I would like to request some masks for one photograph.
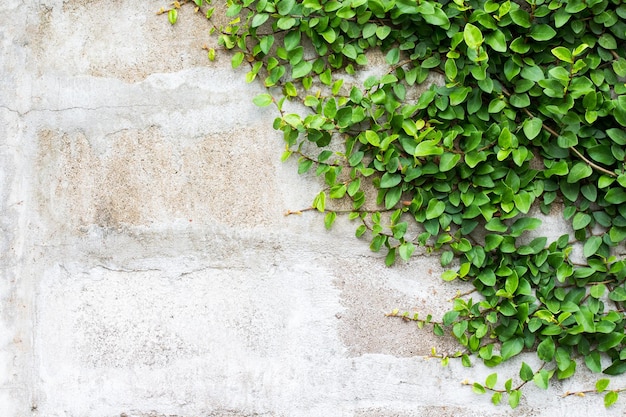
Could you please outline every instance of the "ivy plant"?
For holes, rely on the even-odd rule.
[[[608,376],[626,373],[625,309],[626,297],[626,261],[623,256],[626,234],[626,4],[619,0],[443,0],[227,0],[229,24],[217,28],[220,47],[232,51],[232,66],[250,65],[245,80],[261,82],[269,90],[253,99],[258,106],[276,106],[277,114],[273,127],[282,132],[286,148],[283,159],[296,157],[300,174],[312,170],[326,182],[310,207],[323,213],[326,228],[342,213],[357,222],[356,237],[369,239],[372,251],[385,251],[387,265],[410,258],[418,246],[440,257],[444,281],[461,280],[471,282],[475,291],[457,299],[439,324],[402,314],[420,324],[431,323],[436,334],[451,332],[461,345],[458,356],[469,367],[472,356],[493,367],[526,351],[534,351],[543,364],[536,370],[523,362],[515,386],[512,377],[499,386],[497,372],[482,382],[469,383],[477,393],[491,392],[494,405],[505,399],[514,408],[520,403],[521,389],[528,381],[546,389],[552,380],[571,378],[581,365]],[[558,212],[572,228],[555,240],[543,235],[539,213]],[[369,55],[382,52],[387,70],[360,81],[358,75],[367,68]],[[623,388],[608,389],[609,379],[601,378],[590,392],[603,393],[606,407],[614,404]],[[190,1],[210,19],[214,9],[206,0]],[[171,24],[175,23],[180,2],[166,11]],[[290,101],[302,104],[308,111],[291,111]],[[348,202],[348,209],[337,210],[333,200]],[[415,93],[423,83],[428,87],[417,97]],[[209,59],[215,59],[215,49],[209,49]],[[443,81],[432,84],[433,73]]]

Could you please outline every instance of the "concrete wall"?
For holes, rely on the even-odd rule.
[[[450,307],[449,299],[462,287],[440,283],[438,259],[422,255],[388,270],[379,255],[369,252],[367,242],[352,238],[354,226],[343,218],[327,233],[318,214],[284,217],[283,212],[307,207],[321,185],[314,176],[297,177],[294,161],[281,165],[282,137],[271,129],[274,112],[250,104],[261,87],[243,83],[243,72],[232,72],[228,55],[209,63],[200,46],[215,44],[201,18],[187,8],[174,28],[154,12],[166,2],[131,0],[24,0],[3,2],[0,24],[0,257],[0,417],[79,417],[314,416],[622,416],[624,401],[605,411],[601,397],[559,398],[563,391],[592,388],[596,377],[585,374],[545,391],[529,386],[518,410],[491,406],[489,396],[476,396],[461,380],[482,380],[493,371],[477,365],[470,370],[453,361],[446,369],[427,357],[434,345],[441,352],[455,352],[455,343],[383,314],[397,308],[439,316]],[[501,378],[516,375],[518,363],[500,367]]]

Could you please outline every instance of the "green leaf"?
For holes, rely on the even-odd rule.
[[[549,385],[549,380],[551,376],[550,372],[544,369],[543,369],[534,375],[533,380],[538,387],[542,389],[547,389]]]
[[[470,87],[459,87],[461,88],[456,88],[450,95],[450,105],[452,106],[456,106],[464,102],[468,95],[472,90]]]
[[[443,272],[441,277],[443,281],[452,281],[458,277],[459,276],[458,273],[452,270],[447,270]]]
[[[440,160],[439,167],[440,172],[446,172],[454,168],[461,159],[461,155],[447,152],[442,155]]]
[[[520,9],[510,12],[509,15],[510,15],[512,20],[515,24],[524,28],[530,28],[531,26],[530,17],[529,13],[524,10]]]
[[[611,50],[617,49],[617,43],[615,39],[612,35],[608,33],[604,33],[598,38],[598,42],[600,46],[606,49]]]
[[[578,324],[582,326],[584,331],[590,333],[595,333],[596,329],[595,328],[595,323],[593,318],[593,314],[588,307],[583,305],[574,315]]]
[[[599,379],[596,383],[595,388],[596,386],[596,392],[600,393],[606,390],[610,383],[610,380],[605,378],[606,379]]]
[[[424,109],[432,102],[436,95],[436,92],[433,90],[427,90],[421,94],[416,104],[416,109]]]
[[[321,192],[317,194],[313,201],[312,206],[316,209],[321,212],[325,211],[326,198],[326,194],[323,190]]]
[[[539,24],[533,26],[529,34],[530,37],[537,41],[547,41],[555,37],[557,33],[553,28],[548,25],[544,24]]]
[[[574,183],[578,182],[583,179],[589,177],[593,172],[592,168],[587,164],[583,162],[578,162],[571,168],[567,177],[567,183]]]
[[[386,62],[390,65],[394,65],[398,63],[399,61],[400,56],[400,52],[399,48],[393,48],[387,53],[386,58]]]
[[[540,67],[536,66],[524,66],[520,73],[521,77],[525,79],[530,81],[537,82],[544,80],[545,76],[543,71]]]
[[[497,382],[498,377],[497,373],[493,373],[489,375],[488,375],[485,382],[485,386],[490,389],[494,389],[495,386]]]
[[[388,211],[389,210],[395,207],[398,203],[399,202],[402,195],[402,187],[394,187],[389,190],[385,195],[385,207]]]
[[[531,140],[537,137],[541,131],[543,125],[542,120],[537,117],[533,117],[525,120],[523,126],[523,130],[526,137]]]
[[[403,260],[408,261],[411,256],[415,250],[415,245],[410,242],[405,242],[398,247],[398,252]]]
[[[594,350],[585,356],[584,359],[586,366],[593,372],[599,373],[602,370],[601,365],[600,353]]]
[[[242,52],[236,52],[231,59],[231,65],[233,69],[238,68],[241,64],[243,61],[244,57],[244,53]]]
[[[584,256],[588,258],[595,254],[598,250],[602,244],[602,237],[598,236],[591,236],[585,243],[583,248],[583,252]]]
[[[297,1],[293,0],[281,0],[277,3],[276,8],[278,12],[278,13],[284,16],[289,14],[294,7]]]
[[[605,394],[604,399],[604,403],[605,407],[609,407],[613,405],[618,399],[619,395],[618,392],[614,391],[610,391]]]
[[[327,42],[331,44],[334,43],[337,38],[337,34],[333,28],[329,27],[327,29],[320,33],[321,35],[326,41]]]
[[[273,99],[271,95],[266,93],[264,94],[260,94],[254,97],[253,99],[253,103],[258,106],[261,107],[265,107],[269,105],[273,102]]]
[[[613,69],[618,76],[621,77],[626,77],[626,58],[624,58],[620,57],[620,58],[614,61],[613,61],[612,65]]]
[[[311,72],[312,68],[312,64],[308,61],[302,61],[295,65],[292,69],[292,78],[297,79],[302,78],[309,74]]]
[[[394,187],[399,184],[402,180],[402,175],[398,174],[394,174],[387,172],[385,172],[381,178],[380,185],[381,188],[390,188]]]
[[[620,204],[626,202],[626,190],[625,192],[623,188],[612,188],[606,193],[605,198],[605,200],[610,203],[613,204]]]
[[[514,409],[519,405],[519,403],[521,396],[521,391],[519,390],[513,390],[509,393],[509,397],[508,401],[511,408]]]
[[[523,381],[527,382],[532,380],[534,376],[534,373],[532,369],[529,365],[524,362],[522,362],[522,363],[519,375],[522,380]]]
[[[505,36],[503,32],[499,30],[497,30],[491,33],[486,36],[485,43],[491,47],[495,51],[503,53],[507,51],[507,46]]]
[[[545,338],[537,347],[537,354],[539,359],[545,362],[551,362],[554,357],[555,352],[556,348],[554,341],[549,337]]]
[[[506,106],[506,102],[504,100],[500,99],[494,99],[489,103],[488,110],[489,113],[498,113],[502,111]]]
[[[417,157],[421,157],[433,155],[442,155],[444,152],[443,148],[439,144],[439,140],[424,140],[417,145],[415,149],[414,156]]]
[[[443,214],[447,205],[443,201],[436,199],[431,199],[426,210],[426,219],[432,219],[437,218]]]
[[[521,191],[520,193],[513,196],[515,206],[520,212],[524,214],[528,213],[534,201],[534,195],[525,191]]]
[[[487,286],[491,286],[495,285],[497,278],[495,274],[492,269],[488,269],[483,271],[478,275],[477,279],[483,283],[483,284]]]
[[[423,13],[422,16],[426,22],[432,25],[446,29],[450,28],[450,22],[447,16],[444,11],[440,8],[435,7],[432,14],[427,14]]]
[[[447,266],[453,261],[454,257],[454,253],[451,251],[443,251],[441,255],[440,262],[441,266],[445,267],[446,266]]]
[[[344,197],[346,193],[348,187],[344,184],[340,184],[332,187],[331,188],[329,193],[329,197],[333,199],[340,199]]]
[[[614,362],[608,367],[602,371],[603,373],[608,375],[615,376],[623,374],[626,370],[626,362],[620,361],[621,360],[617,360]]]
[[[529,106],[531,102],[530,101],[530,97],[525,93],[521,94],[514,94],[509,98],[509,102],[513,107],[520,108],[524,108]]]
[[[177,21],[178,17],[178,13],[177,9],[173,8],[175,9],[170,9],[168,12],[168,20],[170,24],[174,25]]]
[[[269,35],[262,38],[259,44],[261,51],[265,54],[267,54],[270,50],[274,42],[274,36],[270,35]]]
[[[379,135],[375,132],[371,130],[366,130],[365,133],[365,137],[368,143],[372,145],[377,147],[380,146],[380,139]]]
[[[514,356],[520,353],[524,347],[524,339],[520,337],[517,337],[506,341],[502,344],[501,351],[502,360],[505,361]]]
[[[458,70],[454,59],[447,59],[444,66],[445,72],[446,77],[450,80],[453,81],[457,78]]]
[[[287,35],[286,34],[283,42],[286,51],[291,51],[293,50],[300,45],[301,37],[301,32],[298,30],[291,30]]]
[[[551,51],[554,56],[560,60],[571,64],[572,63],[574,62],[572,54],[570,50],[564,47],[560,46],[559,47],[553,48]]]
[[[268,20],[270,16],[266,13],[258,13],[260,14],[255,14],[251,22],[251,28],[255,28],[260,26]]]
[[[391,28],[388,26],[378,26],[375,31],[376,35],[380,40],[384,40],[391,32]]]
[[[325,217],[324,221],[325,227],[326,229],[330,229],[335,220],[337,215],[336,212],[328,212]]]
[[[528,218],[524,217],[516,220],[510,228],[511,236],[515,237],[519,237],[524,231],[533,230],[540,226],[543,222],[539,219],[533,218]]]
[[[617,144],[620,145],[626,145],[626,133],[623,129],[615,128],[611,128],[606,130],[607,135]]]
[[[309,171],[309,170],[313,164],[313,161],[309,159],[304,159],[304,158],[299,161],[298,166],[298,174],[303,174]]]
[[[482,384],[475,382],[472,386],[472,390],[477,394],[485,394],[486,392],[485,388]]]
[[[482,44],[484,40],[483,35],[479,28],[474,25],[470,23],[466,23],[463,33],[463,38],[468,47],[474,49],[478,49]]]

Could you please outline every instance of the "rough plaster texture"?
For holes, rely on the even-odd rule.
[[[600,397],[559,398],[564,391],[592,387],[596,377],[586,374],[543,391],[529,386],[518,410],[491,406],[488,396],[477,396],[460,384],[464,379],[481,380],[492,371],[477,365],[469,370],[454,362],[446,369],[426,357],[434,345],[442,352],[455,352],[455,343],[383,315],[396,307],[440,316],[461,286],[440,283],[438,259],[422,256],[388,270],[379,255],[370,253],[365,242],[352,238],[353,226],[341,218],[331,232],[325,231],[318,215],[283,216],[284,211],[307,207],[320,186],[313,176],[296,177],[294,162],[280,164],[281,136],[271,130],[272,110],[255,108],[250,102],[260,87],[244,84],[242,72],[232,72],[227,54],[209,63],[200,48],[214,43],[200,19],[183,9],[180,24],[172,27],[153,13],[165,3],[130,0],[24,0],[4,2],[0,31],[0,263],[0,417],[79,417],[338,416],[623,416],[623,402],[605,411]],[[516,375],[517,363],[500,367],[501,375]],[[547,220],[547,226],[558,235],[562,225]]]

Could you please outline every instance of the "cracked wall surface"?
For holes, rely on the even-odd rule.
[[[455,353],[456,343],[416,329],[414,324],[385,317],[394,307],[441,317],[464,284],[442,284],[438,259],[423,254],[392,268],[385,268],[380,254],[371,253],[366,242],[353,238],[354,225],[341,218],[331,232],[324,229],[322,219],[313,213],[284,217],[285,211],[307,208],[321,185],[314,175],[296,176],[296,162],[279,163],[284,148],[281,135],[270,128],[275,114],[250,102],[262,87],[244,82],[244,71],[232,71],[228,54],[220,52],[215,62],[208,62],[202,45],[216,46],[202,18],[185,7],[175,27],[155,13],[164,3],[133,0],[28,0],[3,4],[5,16],[0,22],[0,262],[0,417],[136,417],[283,416],[287,417],[478,416],[622,416],[623,405],[604,410],[601,397],[561,398],[563,391],[592,388],[596,377],[585,373],[545,391],[529,386],[518,410],[492,406],[488,396],[477,396],[461,384],[464,379],[481,380],[494,371],[480,366],[465,368],[453,360],[447,368],[428,356],[434,346],[441,353]],[[500,367],[501,376],[516,376],[519,362]],[[546,219],[546,230],[557,232],[563,226]],[[522,359],[536,364],[532,355]]]

